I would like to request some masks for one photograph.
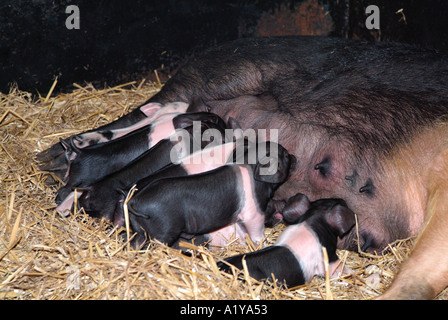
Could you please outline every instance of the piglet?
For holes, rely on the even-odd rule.
[[[143,127],[149,125],[164,114],[179,113],[184,113],[189,106],[181,102],[168,103],[164,105],[154,102],[146,103],[139,107],[130,115],[128,115],[115,122],[90,131],[75,135],[63,140],[38,154],[36,158],[41,163],[40,168],[43,171],[50,171],[63,181],[66,176],[69,168],[69,161],[67,158],[67,147],[72,145],[78,149],[94,145],[112,140]]]
[[[290,287],[298,286],[311,281],[314,275],[325,275],[324,261],[322,247],[326,247],[329,263],[329,271],[331,276],[337,276],[341,268],[336,252],[337,237],[343,237],[355,224],[355,214],[348,208],[344,200],[338,199],[322,199],[310,203],[306,196],[300,195],[288,202],[284,210],[289,211],[289,221],[296,219],[296,223],[287,227],[279,237],[274,245],[251,253],[237,255],[226,259],[225,262],[219,262],[217,267],[227,272],[231,272],[231,265],[243,270],[243,260],[245,260],[250,276],[258,280],[272,280],[272,274],[279,283]],[[293,211],[297,218],[293,218]]]
[[[190,110],[198,109],[198,106],[203,106],[204,102],[198,97],[194,97],[189,104],[182,102],[174,102],[163,104],[155,102],[151,102],[139,107],[138,109],[144,116],[144,118],[140,120],[135,119],[135,121],[130,125],[115,126],[111,124],[102,127],[94,130],[73,136],[74,142],[77,148],[82,148],[93,145],[110,141],[121,137],[143,127],[150,125],[164,117],[165,115],[187,113],[198,113]],[[204,113],[210,111],[203,108]],[[124,120],[125,116],[119,120]]]
[[[122,169],[87,187],[81,190],[82,194],[78,201],[78,205],[83,208],[86,213],[94,217],[104,217],[108,220],[112,221],[119,225],[123,222],[122,215],[117,213],[121,211],[121,208],[117,208],[119,202],[134,184],[147,177],[150,179],[160,178],[160,174],[156,176],[152,175],[163,168],[163,178],[172,175],[188,175],[188,170],[192,171],[192,169],[184,165],[180,159],[178,164],[172,164],[172,157],[173,149],[178,148],[180,143],[183,146],[178,149],[182,151],[182,155],[175,154],[185,160],[190,159],[190,153],[194,149],[195,139],[195,126],[191,126],[184,129],[184,132],[188,133],[190,137],[185,137],[187,141],[174,141],[171,137],[163,140]],[[203,133],[210,129],[218,130],[223,138],[225,128],[219,120],[217,124],[206,119],[197,126],[201,138]],[[204,148],[210,145],[210,141],[201,141],[199,145],[201,149],[196,151],[202,154]],[[228,153],[233,152],[233,142],[228,148]],[[227,158],[219,162],[224,165]],[[222,145],[213,150],[227,147]],[[172,169],[178,167],[176,171]],[[205,152],[209,152],[208,148]]]
[[[163,105],[156,103],[151,103],[139,108],[143,111],[147,117],[129,126],[123,128],[107,129],[99,129],[73,136],[73,141],[77,148],[81,148],[111,141],[126,135],[141,128],[149,126],[162,119],[167,117],[170,118],[174,115],[185,113],[189,107],[188,104],[181,102],[174,102]]]
[[[209,172],[182,177],[167,178],[154,181],[135,193],[128,204],[132,229],[137,233],[135,240],[137,245],[146,242],[147,237],[158,240],[171,246],[182,236],[204,235],[220,229],[236,222],[247,232],[253,242],[258,243],[263,239],[266,216],[266,210],[276,188],[288,178],[292,158],[280,144],[269,143],[262,143],[267,146],[264,154],[257,154],[254,164],[228,164]],[[261,143],[253,145],[249,144],[243,153],[252,153]],[[274,162],[276,170],[271,170]]]
[[[237,222],[235,222],[222,228],[207,234],[196,235],[194,236],[190,234],[188,238],[184,233],[172,246],[174,248],[183,250],[181,242],[189,242],[199,246],[204,246],[211,250],[223,247],[229,244],[230,241],[237,241],[241,244],[246,244],[246,238],[250,236],[244,226]],[[277,200],[271,199],[268,204],[265,213],[265,222],[264,220],[265,227],[273,227],[281,221],[282,221],[281,209],[285,205],[283,200]]]
[[[77,148],[72,139],[69,145],[63,140],[60,142],[66,147],[66,156],[69,163],[65,178],[65,186],[59,189],[56,201],[59,205],[75,188],[84,188],[100,180],[108,175],[121,169],[162,140],[169,137],[174,133],[176,129],[185,128],[192,125],[194,121],[206,121],[217,124],[222,127],[227,126],[220,117],[211,113],[203,112],[197,113],[174,113],[164,114],[156,120],[150,125],[139,129],[126,135],[111,141],[87,147],[81,149]]]

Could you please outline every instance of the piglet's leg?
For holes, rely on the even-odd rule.
[[[246,236],[248,236],[246,230],[242,228],[240,224],[235,223],[215,231],[211,232],[208,237],[210,248],[213,249],[217,247],[223,247],[232,241],[236,240],[243,244],[247,243],[246,242]]]
[[[444,150],[434,162],[431,170],[428,176],[428,199],[426,211],[426,220],[422,229],[418,237],[414,248],[410,256],[396,276],[391,286],[387,292],[380,297],[380,299],[432,299],[448,285],[448,198],[446,192],[448,185],[448,150]]]
[[[262,242],[264,238],[265,225],[264,224],[264,217],[260,215],[259,217],[255,217],[255,218],[248,221],[240,222],[238,222],[241,226],[243,230],[246,230],[251,240],[254,244],[255,246],[259,246]]]
[[[75,198],[75,192],[71,192],[58,206],[56,209],[58,212],[65,216],[68,216],[70,212],[73,208],[73,206]],[[82,192],[76,192],[76,199],[78,199],[82,194]]]
[[[340,277],[353,273],[353,270],[346,266],[338,259],[336,261],[329,263],[329,272],[330,278],[336,278]]]

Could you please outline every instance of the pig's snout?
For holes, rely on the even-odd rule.
[[[280,222],[283,221],[283,216],[282,212],[286,204],[286,201],[282,200],[276,200],[272,199],[268,204],[266,221],[265,222],[265,226],[268,227],[273,227]]]
[[[283,221],[283,215],[279,212],[278,212],[274,214],[272,219],[271,221],[272,227]]]

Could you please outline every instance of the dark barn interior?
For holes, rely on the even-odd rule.
[[[16,83],[21,90],[46,92],[58,76],[58,85],[55,92],[71,90],[73,83],[93,82],[98,85],[114,85],[144,77],[155,80],[154,69],[162,81],[172,74],[184,59],[208,47],[241,37],[283,35],[311,35],[336,36],[381,41],[389,40],[409,42],[442,49],[448,49],[448,30],[446,20],[448,5],[445,1],[389,0],[370,1],[364,0],[260,0],[256,1],[234,0],[220,1],[198,0],[146,1],[114,1],[56,0],[50,1],[6,0],[0,4],[0,90],[7,93],[12,83]],[[367,30],[365,8],[371,4],[377,5],[380,10],[380,30]],[[80,28],[68,30],[64,24],[70,15],[64,11],[70,5],[78,6],[80,14]]]

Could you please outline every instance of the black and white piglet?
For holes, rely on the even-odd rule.
[[[70,164],[77,155],[70,150],[78,150],[86,147],[104,143],[121,137],[139,129],[144,127],[153,125],[158,119],[162,119],[166,113],[169,117],[178,114],[185,113],[190,106],[182,102],[176,102],[163,104],[152,102],[139,106],[134,114],[138,117],[127,117],[129,121],[122,121],[120,125],[110,124],[80,134],[74,135],[66,139],[60,139],[60,143],[54,145],[50,148],[38,154],[37,159],[40,163],[40,169],[44,171],[50,171],[60,179],[65,181],[69,173]]]
[[[156,180],[135,193],[128,204],[131,227],[137,234],[137,243],[143,243],[149,238],[158,240],[171,246],[182,236],[188,236],[208,234],[236,222],[243,228],[254,242],[260,242],[264,235],[264,229],[268,204],[276,188],[288,178],[291,163],[296,160],[282,146],[275,143],[264,143],[248,144],[243,153],[249,154],[259,147],[266,146],[266,152],[257,156],[254,164],[228,164],[209,172],[183,177],[178,177]],[[271,166],[276,166],[277,170],[268,172]]]
[[[194,237],[190,239],[186,238],[180,238],[178,243],[172,246],[176,248],[181,248],[180,242],[189,242],[190,240],[196,245],[205,245],[211,250],[226,246],[231,241],[237,240],[240,244],[246,244],[246,237],[250,237],[245,227],[238,222],[236,222],[209,233]],[[271,199],[269,202],[265,211],[265,220],[264,222],[266,227],[273,227],[282,220],[281,210],[284,206],[284,201]]]
[[[225,259],[225,262],[219,262],[217,267],[231,273],[231,265],[243,270],[243,259],[245,260],[250,276],[258,280],[272,279],[273,274],[279,284],[286,284],[289,288],[309,282],[316,275],[325,275],[322,247],[326,247],[329,263],[329,272],[331,276],[336,276],[341,270],[340,262],[336,254],[337,237],[343,237],[355,224],[355,214],[348,208],[344,200],[338,199],[322,199],[310,203],[306,196],[299,194],[289,199],[284,209],[288,214],[288,220],[296,223],[287,227],[279,237],[274,245],[250,253],[238,255]]]
[[[232,154],[234,146],[233,142],[229,144],[221,144],[215,147],[210,146],[210,141],[204,141],[200,138],[210,129],[218,131],[222,137],[225,137],[224,130],[226,129],[220,122],[216,123],[205,120],[200,122],[199,132],[192,132],[195,127],[191,126],[184,129],[184,132],[189,134],[189,137],[185,137],[181,141],[172,141],[176,136],[161,141],[122,169],[87,187],[81,190],[82,194],[78,200],[78,206],[83,208],[85,212],[91,216],[99,218],[103,217],[119,226],[124,222],[121,206],[125,195],[133,185],[140,181],[137,186],[148,184],[151,181],[162,178],[177,176],[183,176],[214,169],[219,165],[224,165],[228,157]],[[223,157],[219,161],[215,161],[217,166],[210,166],[204,165],[201,167],[193,165],[198,163],[195,158],[198,157],[202,158],[208,152],[219,152],[223,153]],[[196,153],[192,153],[196,147],[195,140],[200,148]],[[180,158],[173,159],[173,152]],[[188,162],[192,162],[192,164],[185,164],[181,161]],[[181,155],[174,149],[181,150]],[[215,143],[222,143],[218,141],[212,141]],[[176,163],[172,163],[174,159]]]
[[[121,169],[162,140],[170,137],[176,130],[188,127],[192,125],[194,121],[205,121],[215,123],[222,127],[227,127],[221,118],[211,113],[203,112],[196,113],[166,113],[155,119],[153,123],[113,140],[82,148],[78,148],[75,144],[73,139],[68,143],[63,140],[61,140],[66,150],[66,156],[68,163],[68,167],[65,178],[65,186],[59,189],[56,201],[59,205],[75,188],[81,188],[86,187],[100,180],[108,175]]]

